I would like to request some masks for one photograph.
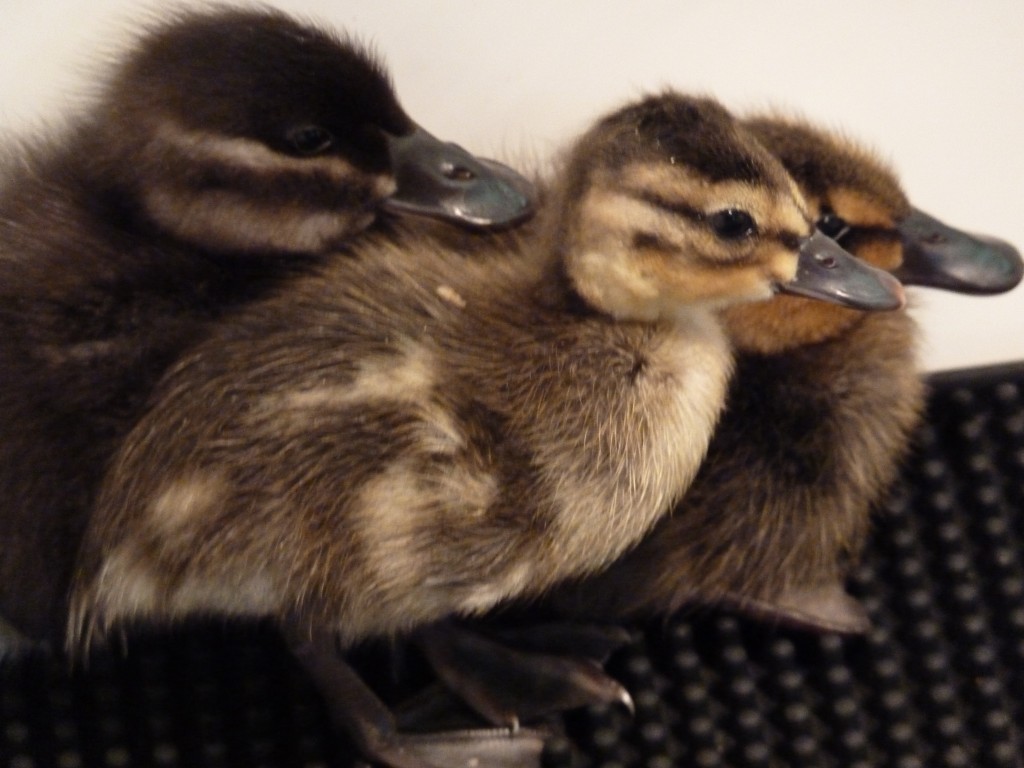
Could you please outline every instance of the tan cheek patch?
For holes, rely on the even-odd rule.
[[[785,250],[778,250],[771,254],[766,263],[766,273],[769,278],[779,283],[789,282],[796,276],[799,258],[797,254],[791,251]]]
[[[756,269],[731,267],[727,270],[692,267],[684,277],[668,270],[659,280],[659,297],[650,306],[657,311],[657,317],[678,319],[695,309],[712,310],[738,302],[765,298],[770,294],[768,286],[757,274]]]
[[[881,205],[870,198],[850,188],[837,188],[829,193],[829,201],[833,210],[841,217],[853,226],[871,227],[889,229],[895,226],[892,217],[885,206]]]
[[[681,289],[694,292],[695,299],[735,302],[763,299],[772,295],[774,284],[786,282],[795,277],[797,266],[796,254],[775,247],[763,245],[744,263],[713,268],[694,266],[683,279],[675,278]]]
[[[807,344],[819,342],[833,337],[848,327],[860,316],[859,312],[823,302],[794,296],[777,296],[770,300],[731,307],[722,314],[729,337],[738,350],[763,354],[775,354]]]
[[[666,227],[666,221],[672,219],[671,215],[634,196],[616,191],[597,188],[587,193],[579,208],[577,236],[584,249],[598,246],[605,248],[610,244],[626,246],[633,234],[639,231],[649,231],[660,235]]]
[[[353,178],[363,178],[363,174],[344,158],[334,155],[325,155],[314,159],[291,157],[275,151],[258,141],[239,137],[229,137],[214,133],[188,129],[173,120],[164,119],[154,131],[155,139],[152,147],[157,150],[161,144],[172,147],[195,162],[212,163],[225,166],[257,171],[317,174],[325,174],[340,185],[350,183]],[[374,180],[375,187],[382,196],[392,193],[395,185],[392,179],[382,176]]]
[[[896,242],[870,242],[855,246],[855,255],[871,265],[892,272],[902,264],[902,246]]]
[[[594,306],[617,317],[644,320],[656,317],[652,304],[658,294],[658,278],[647,269],[639,270],[629,251],[620,250],[611,251],[588,251],[574,258],[571,268],[572,277],[576,288],[585,299]]]
[[[285,252],[318,252],[352,232],[360,230],[372,222],[373,214],[359,210],[323,212],[291,206],[255,203],[240,192],[209,191],[203,192],[185,188],[156,187],[144,193],[144,201],[149,214],[163,227],[188,240],[218,247],[246,249],[271,248]]]

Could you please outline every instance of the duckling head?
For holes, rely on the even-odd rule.
[[[999,240],[975,236],[956,230],[912,207],[894,171],[876,155],[841,134],[817,128],[792,117],[762,116],[744,120],[744,127],[781,161],[798,185],[819,229],[847,250],[875,267],[892,272],[906,284],[938,287],[969,293],[995,293],[1010,289],[1020,281],[1023,269],[1019,253],[1012,246]],[[836,337],[860,318],[861,312],[782,295],[769,302],[728,308],[724,315],[731,338],[740,349],[768,354]]]
[[[861,267],[814,229],[814,218],[800,192],[783,166],[720,105],[709,99],[668,93],[643,99],[601,119],[569,152],[561,188],[555,192],[560,217],[553,238],[570,285],[589,306],[622,320],[657,321],[693,307],[717,309],[740,302],[768,299],[780,290],[800,292],[835,301],[844,300],[829,270],[838,268],[849,282],[864,276],[863,293],[852,299],[897,302],[895,280],[878,282],[878,275]]]
[[[381,64],[361,45],[273,11],[223,10],[180,15],[152,29],[125,61],[105,90],[94,132],[94,150],[106,172],[127,187],[146,215],[162,228],[191,241],[220,248],[322,251],[370,223],[378,208],[417,213],[479,226],[510,225],[531,213],[529,184],[509,168],[477,159],[456,145],[440,142],[414,123],[399,104]]]

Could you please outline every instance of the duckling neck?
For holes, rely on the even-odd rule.
[[[580,319],[603,317],[612,320],[612,315],[601,311],[583,297],[568,273],[564,260],[560,258],[554,258],[546,266],[536,292],[537,300],[540,308]]]

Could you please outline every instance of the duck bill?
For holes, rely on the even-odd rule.
[[[412,133],[402,136],[387,136],[391,164],[397,187],[396,191],[384,204],[385,209],[395,212],[433,217],[472,227],[489,228],[511,226],[528,218],[534,211],[534,191],[530,182],[509,167],[497,162],[476,157],[455,144],[442,142],[421,128],[416,128]]]
[[[870,266],[848,253],[817,229],[812,235],[804,239],[800,247],[797,273],[793,280],[778,286],[779,292],[803,297],[816,299],[860,310],[881,311],[900,309],[905,305],[905,296],[900,282],[887,272]]]
[[[905,284],[933,287],[968,294],[988,295],[1006,292],[1019,284],[1024,276],[1024,263],[1018,250],[1008,243],[994,238],[970,234],[954,228],[916,209],[897,226],[903,244],[903,263],[894,273]]]

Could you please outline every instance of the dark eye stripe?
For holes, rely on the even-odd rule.
[[[709,216],[702,211],[681,201],[666,198],[648,190],[628,190],[627,194],[632,197],[654,206],[671,214],[681,216],[693,222],[701,224],[718,237],[722,236],[715,233],[713,224],[709,220]],[[753,235],[757,236],[756,228]]]
[[[771,237],[789,250],[795,250],[799,249],[801,237],[791,232],[772,232]]]
[[[647,231],[635,231],[632,236],[632,244],[633,248],[639,250],[643,249],[656,251],[668,254],[676,254],[681,251],[678,247],[668,242],[655,233]]]
[[[628,190],[627,195],[652,205],[675,215],[680,215],[693,221],[702,222],[706,219],[701,211],[683,202],[669,199],[647,190]]]
[[[683,202],[666,198],[647,190],[629,190],[628,195],[675,215],[680,215],[692,221],[707,224],[707,216],[700,210]],[[898,237],[894,230],[881,227],[860,227],[851,225],[844,233],[843,243],[854,242],[861,243],[867,240],[879,239],[890,240]],[[760,240],[777,242],[785,248],[794,251],[798,249],[803,235],[791,232],[772,230],[760,230],[756,236]],[[655,247],[653,243],[646,243],[646,247]]]

